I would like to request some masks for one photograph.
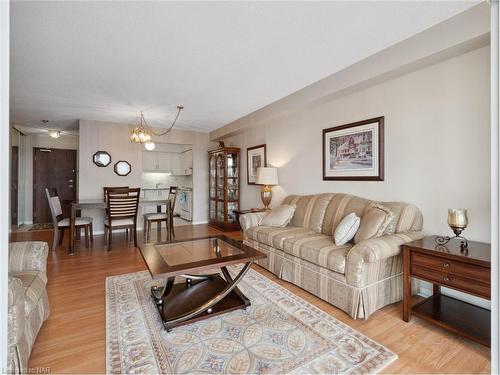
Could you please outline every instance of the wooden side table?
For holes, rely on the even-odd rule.
[[[403,320],[408,322],[413,314],[457,334],[489,347],[491,339],[490,324],[490,311],[445,295],[441,294],[441,286],[453,289],[487,299],[491,298],[490,272],[491,264],[490,260],[491,250],[491,244],[469,241],[468,252],[461,252],[459,241],[452,240],[444,246],[435,244],[435,236],[431,236],[402,245],[403,257],[403,280],[404,288],[403,311]],[[427,281],[433,284],[433,295],[413,305],[412,300],[411,277]]]

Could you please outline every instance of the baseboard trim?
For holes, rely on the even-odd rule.
[[[193,226],[194,225],[208,224],[208,221],[193,221],[191,222]]]

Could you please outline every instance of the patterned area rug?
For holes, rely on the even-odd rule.
[[[195,323],[175,328],[168,333],[164,330],[157,310],[150,296],[150,287],[153,283],[148,271],[110,277],[106,279],[106,363],[108,373],[159,373],[164,374],[223,373],[227,374],[298,373],[376,373],[398,358],[396,354],[327,314],[255,271],[251,269],[238,286],[253,304],[245,310],[238,310]],[[229,270],[234,274],[239,270],[235,267]]]
[[[35,223],[37,224],[33,224],[29,230],[30,231],[37,231],[50,230],[54,229],[53,223]]]

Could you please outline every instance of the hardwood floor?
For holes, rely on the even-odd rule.
[[[51,314],[38,335],[30,360],[30,366],[48,368],[54,373],[105,373],[105,278],[108,276],[147,270],[139,251],[125,241],[125,235],[117,235],[113,250],[108,253],[102,236],[96,236],[92,249],[87,249],[81,244],[76,247],[76,255],[69,256],[67,250],[67,239],[57,251],[48,255],[48,290]],[[289,283],[279,280],[273,274],[255,265],[256,270],[343,322],[383,345],[398,354],[399,359],[385,369],[384,373],[490,373],[490,352],[487,348],[446,332],[415,317],[407,324],[401,319],[401,304],[388,306],[376,312],[367,320],[354,320],[342,311]],[[176,239],[187,239],[222,233],[205,225],[176,227]],[[38,240],[51,242],[52,231],[11,233],[11,241]],[[233,238],[240,238],[240,232],[225,233]]]

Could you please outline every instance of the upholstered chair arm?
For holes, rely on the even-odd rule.
[[[25,323],[25,306],[24,289],[20,279],[13,277],[9,277],[8,284],[8,330],[9,346],[16,345],[23,334]]]
[[[381,280],[385,278],[402,272],[401,251],[401,245],[424,237],[423,233],[419,231],[413,231],[411,232],[397,233],[393,235],[370,239],[362,241],[351,248],[347,256],[346,271],[346,279],[349,284],[359,287]]]
[[[239,216],[239,219],[240,225],[244,233],[250,228],[259,225],[259,224],[262,219],[266,214],[266,212],[256,212],[254,213],[250,213],[244,214]]]
[[[28,241],[26,242],[15,242],[9,244],[9,272],[30,271],[41,271],[46,273],[46,265],[49,248],[47,242],[37,241]]]

